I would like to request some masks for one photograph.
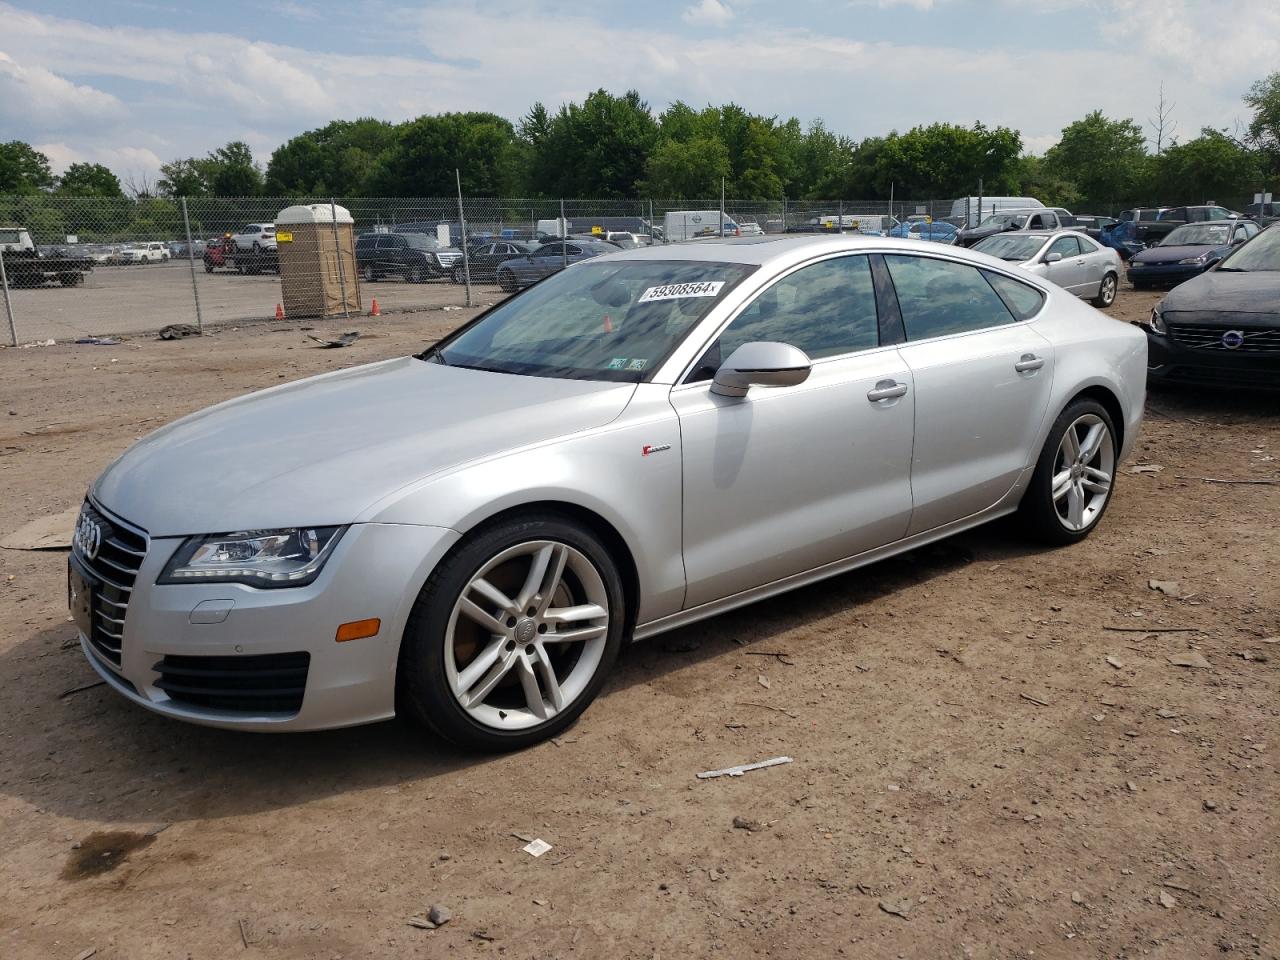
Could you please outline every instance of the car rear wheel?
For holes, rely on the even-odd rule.
[[[497,281],[499,288],[506,292],[511,293],[516,291],[517,285],[513,274],[508,271],[500,271],[497,275]]]
[[[566,517],[548,513],[510,519],[476,531],[437,567],[421,591],[406,626],[398,672],[398,699],[401,710],[446,738],[470,748],[501,750],[517,749],[544,740],[570,725],[597,695],[620,649],[626,602],[617,568],[607,549],[589,529]]]
[[[1051,429],[1019,509],[1029,532],[1038,539],[1056,545],[1066,545],[1084,539],[1100,521],[1110,501],[1114,486],[1119,451],[1114,424],[1108,411],[1095,400],[1081,398],[1074,401],[1060,414]]]
[[[1098,294],[1092,301],[1093,305],[1100,308],[1108,308],[1115,302],[1118,286],[1118,276],[1113,273],[1106,273],[1100,285]]]

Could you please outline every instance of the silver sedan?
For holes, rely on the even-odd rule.
[[[1114,302],[1117,293],[1122,263],[1116,250],[1100,245],[1081,231],[1066,230],[1053,232],[1018,231],[999,234],[986,238],[975,245],[974,249],[1000,259],[1013,263],[1052,282],[1081,298],[1090,300],[1096,307],[1107,308]]]
[[[1016,511],[1029,534],[1050,545],[1079,542],[1099,524],[1113,493],[1118,465],[1139,435],[1146,379],[1146,338],[1138,328],[1107,319],[1033,273],[972,251],[889,237],[750,238],[631,250],[584,261],[499,304],[425,352],[279,386],[184,417],[134,444],[93,483],[77,526],[69,573],[71,607],[86,658],[115,691],[146,709],[202,724],[254,730],[318,729],[381,720],[401,710],[446,737],[478,749],[512,749],[551,736],[572,722],[600,690],[621,646],[882,559]]]

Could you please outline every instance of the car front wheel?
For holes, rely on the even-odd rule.
[[[397,680],[400,709],[446,738],[469,748],[500,750],[518,749],[551,737],[571,724],[597,695],[617,655],[625,619],[625,598],[615,561],[594,533],[571,519],[548,513],[503,520],[474,532],[432,573],[414,605],[403,639]]]
[[[1108,308],[1113,304],[1116,297],[1118,286],[1118,276],[1113,273],[1107,273],[1101,282],[1097,296],[1092,301],[1093,305],[1100,308]]]
[[[1020,511],[1030,533],[1040,540],[1056,545],[1066,545],[1084,539],[1101,520],[1113,493],[1119,451],[1114,424],[1107,410],[1094,400],[1083,398],[1074,401],[1061,413],[1051,429],[1020,507]]]
[[[372,265],[365,265],[362,270],[362,277],[365,282],[373,283],[377,278],[374,269]]]
[[[510,293],[515,292],[517,288],[517,284],[514,275],[508,271],[500,271],[497,275],[497,283],[501,290]]]

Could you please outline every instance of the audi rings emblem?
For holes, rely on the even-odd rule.
[[[96,559],[102,544],[103,532],[100,524],[87,515],[82,515],[77,524],[73,538],[75,545],[84,557],[90,560]]]

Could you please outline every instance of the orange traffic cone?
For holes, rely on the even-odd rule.
[[[380,316],[380,308],[377,299],[373,297],[371,305],[370,316],[375,317]]]
[[[280,303],[277,303],[275,309],[275,320],[284,320],[285,316],[284,312]]]

